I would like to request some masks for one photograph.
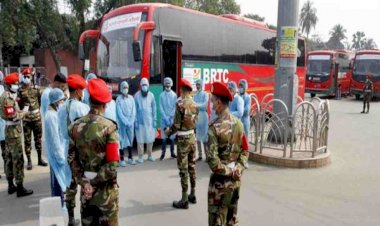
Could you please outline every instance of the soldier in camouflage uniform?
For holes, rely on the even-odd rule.
[[[19,104],[21,109],[28,108],[29,113],[23,120],[23,125],[25,148],[25,153],[27,157],[27,171],[32,169],[31,155],[32,145],[32,131],[33,133],[35,146],[38,156],[38,166],[47,166],[47,163],[43,160],[41,155],[42,149],[41,145],[42,131],[42,126],[40,108],[40,104],[42,92],[40,88],[34,85],[32,80],[33,74],[32,68],[27,68],[22,71],[23,77],[23,84],[19,92],[19,97],[20,99]]]
[[[7,90],[3,92],[2,96],[0,98],[0,115],[6,122],[5,134],[6,156],[6,165],[5,172],[7,177],[8,183],[8,194],[12,194],[17,191],[17,197],[27,196],[32,194],[34,191],[23,188],[24,170],[24,163],[22,145],[22,128],[21,121],[26,114],[28,113],[20,111],[17,101],[17,95],[19,79],[18,73],[13,73],[8,75],[5,79],[5,83],[7,86]],[[15,179],[17,185],[17,189],[12,181]]]
[[[373,96],[373,84],[370,78],[372,76],[368,75],[367,76],[363,90],[364,95],[363,96],[363,111],[360,113],[369,113],[370,105],[370,101],[372,100]],[[365,111],[366,106],[367,104],[367,111]]]
[[[192,90],[191,84],[187,80],[183,79],[181,81],[181,97],[178,99],[174,119],[174,123],[172,127],[164,132],[169,136],[177,132],[177,164],[179,171],[179,175],[181,179],[182,195],[182,199],[178,201],[173,201],[173,208],[188,209],[188,202],[195,204],[196,200],[195,192],[196,180],[195,155],[196,151],[194,129],[195,129],[197,110],[197,106],[190,94]],[[189,178],[190,179],[191,191],[189,196],[188,194],[188,188]]]
[[[209,226],[234,226],[238,225],[237,212],[240,186],[241,184],[240,179],[243,171],[246,167],[248,158],[248,144],[241,121],[230,113],[228,108],[228,104],[233,98],[227,87],[222,83],[217,82],[212,84],[211,90],[212,96],[211,101],[217,117],[211,124],[208,131],[208,148],[206,151],[207,162],[212,172],[210,179],[208,193]]]
[[[89,81],[88,87],[91,109],[89,114],[75,121],[69,128],[70,143],[69,146],[69,163],[76,181],[81,187],[81,220],[83,226],[92,225],[105,225],[114,226],[118,225],[118,197],[117,174],[117,168],[119,159],[118,136],[118,131],[116,123],[102,116],[105,110],[106,104],[112,99],[112,95],[104,81],[100,79],[93,79]]]

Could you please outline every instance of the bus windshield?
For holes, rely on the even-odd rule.
[[[141,68],[141,61],[137,62],[134,61],[132,51],[132,44],[133,40],[132,36],[134,27],[140,22],[146,18],[146,15],[141,13],[136,13],[126,14],[111,18],[105,21],[102,26],[100,38],[98,42],[97,53],[97,71],[100,76],[105,77],[126,79],[140,74]],[[143,44],[144,32],[140,32],[140,42]]]
[[[310,56],[308,61],[307,68],[307,74],[310,75],[329,76],[331,67],[331,60],[329,59],[312,59]]]
[[[370,74],[374,76],[380,76],[380,59],[359,59],[361,60],[356,60],[354,68],[354,74],[356,74],[365,75]]]

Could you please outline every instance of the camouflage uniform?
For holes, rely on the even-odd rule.
[[[212,171],[209,184],[208,197],[209,225],[223,226],[226,225],[238,225],[237,212],[239,193],[241,183],[240,180],[235,180],[232,176],[232,169],[234,164],[242,173],[246,165],[248,158],[248,152],[242,150],[242,139],[244,132],[243,126],[239,119],[235,117],[226,109],[211,124],[208,131],[208,148],[206,152],[207,161]]]
[[[191,191],[194,191],[196,184],[196,179],[195,156],[196,151],[194,130],[195,128],[197,111],[196,108],[196,104],[193,100],[190,95],[183,97],[178,98],[174,119],[174,123],[170,131],[171,134],[177,132],[177,164],[179,171],[179,175],[181,179],[182,194],[187,197],[189,178],[190,178]],[[177,105],[182,102],[183,106],[183,110]],[[187,134],[182,136],[181,133]]]
[[[100,115],[96,109],[91,109],[90,113],[74,122],[69,128],[70,143],[68,160],[72,170],[76,182],[81,185],[82,189],[80,200],[81,200],[81,215],[82,225],[118,225],[118,187],[116,183],[118,161],[106,162],[106,145],[111,144],[118,143],[118,132],[116,124],[112,121]],[[92,198],[88,199],[83,195],[83,187],[85,183],[89,183],[93,186],[94,190]],[[97,176],[93,178],[86,178],[85,173],[94,172]]]
[[[363,109],[362,114],[363,112],[364,114],[366,105],[367,105],[367,113],[369,112],[370,106],[370,102],[373,96],[373,85],[372,81],[368,80],[365,83],[363,90],[364,93],[363,98]]]
[[[23,121],[23,125],[25,144],[25,153],[29,162],[30,160],[32,145],[31,136],[33,131],[35,147],[38,154],[39,164],[41,161],[41,154],[42,146],[41,148],[42,126],[40,108],[40,103],[42,91],[37,86],[29,85],[31,86],[21,88],[19,92],[20,102],[20,107],[22,110],[25,106],[29,106],[29,114],[25,117]]]
[[[22,184],[24,176],[24,163],[22,145],[22,130],[21,119],[24,117],[25,113],[21,113],[17,102],[15,97],[12,97],[12,95],[18,95],[16,94],[12,94],[8,91],[4,91],[4,92],[0,98],[0,114],[2,118],[6,121],[5,136],[5,154],[6,158],[5,167],[5,173],[9,181],[15,179],[17,184]],[[5,111],[6,107],[11,107],[15,110],[15,114],[11,116],[7,115]]]

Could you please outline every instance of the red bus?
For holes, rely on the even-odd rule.
[[[274,91],[276,31],[269,29],[266,25],[256,21],[234,15],[225,15],[217,16],[167,4],[155,3],[142,4],[129,5],[114,10],[103,16],[99,30],[87,30],[82,34],[79,42],[80,48],[80,55],[83,55],[83,42],[88,38],[96,39],[97,44],[90,65],[92,70],[113,86],[115,92],[118,92],[118,84],[123,80],[127,80],[130,84],[130,94],[134,94],[138,89],[139,80],[143,77],[148,78],[151,84],[150,91],[154,93],[157,105],[159,94],[163,89],[162,80],[167,76],[173,78],[174,88],[178,92],[178,81],[182,76],[194,84],[195,79],[203,79],[206,90],[210,90],[210,84],[215,81],[227,82],[232,81],[237,82],[241,79],[247,79],[249,86],[249,93],[255,93],[260,100],[265,95]],[[300,38],[298,42],[298,48],[297,71],[299,83],[299,96],[304,97],[304,88],[306,67],[305,44],[304,39]]]
[[[363,93],[364,84],[367,75],[371,75],[371,79],[373,83],[374,87],[374,96],[380,97],[380,50],[363,50],[356,53],[353,65],[352,74],[351,89],[350,91],[351,95],[355,95],[356,99],[360,99]]]
[[[340,86],[341,94],[344,95],[349,95],[350,91],[351,73],[349,73],[349,66],[354,56],[353,52],[345,50],[324,50],[322,51],[313,51],[308,53],[307,67],[306,78],[306,86],[305,88],[307,93],[310,93],[311,97],[313,97],[317,94],[322,94],[332,96],[336,95],[336,91]]]

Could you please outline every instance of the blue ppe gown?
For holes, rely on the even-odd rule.
[[[208,142],[208,127],[209,121],[208,117],[207,108],[209,97],[209,95],[205,92],[201,90],[197,91],[193,98],[197,105],[198,113],[198,119],[196,125],[196,137],[197,141],[204,143]]]
[[[135,99],[136,113],[135,130],[137,143],[141,144],[146,143],[153,143],[155,139],[156,135],[156,128],[157,118],[156,109],[156,105],[153,93],[148,91],[147,96],[144,97],[140,90],[135,94],[134,101]]]
[[[133,143],[134,135],[134,125],[136,117],[136,109],[134,100],[133,96],[129,95],[127,97],[123,95],[119,95],[116,100],[116,115],[119,135],[120,149],[123,149],[128,147],[132,147]]]
[[[174,117],[176,108],[177,96],[175,92],[171,90],[169,91],[164,91],[160,94],[159,103],[161,118],[161,137],[162,139],[166,139],[167,137],[165,133],[164,134],[165,129],[172,126],[174,122]],[[174,140],[175,139],[175,135],[172,135],[169,139]]]
[[[68,164],[67,158],[67,154],[64,144],[60,138],[58,122],[58,114],[53,108],[49,108],[45,115],[44,120],[44,132],[45,130],[44,139],[44,146],[47,153],[48,158],[51,169],[53,169],[54,174],[62,190],[64,192],[70,184],[72,178],[71,174],[71,170]]]
[[[229,109],[232,115],[233,115],[239,119],[241,120],[242,117],[244,112],[244,102],[242,98],[237,94],[235,94],[233,99],[229,104]]]
[[[244,102],[244,112],[241,120],[244,126],[244,129],[247,136],[249,135],[250,127],[250,118],[251,102],[251,98],[249,94],[245,93],[240,95],[242,98]]]
[[[112,98],[110,102],[106,104],[106,108],[104,114],[105,117],[114,121],[115,123],[116,121],[116,103]]]
[[[68,99],[70,100],[66,100],[64,104],[59,108],[58,112],[58,116],[59,132],[62,139],[64,143],[66,155],[67,155],[68,149],[69,140],[68,131],[68,126],[69,125],[77,119],[87,115],[90,110],[89,106],[77,100],[73,99]],[[69,120],[70,120],[69,124],[68,124],[67,117],[67,112],[69,112]]]

